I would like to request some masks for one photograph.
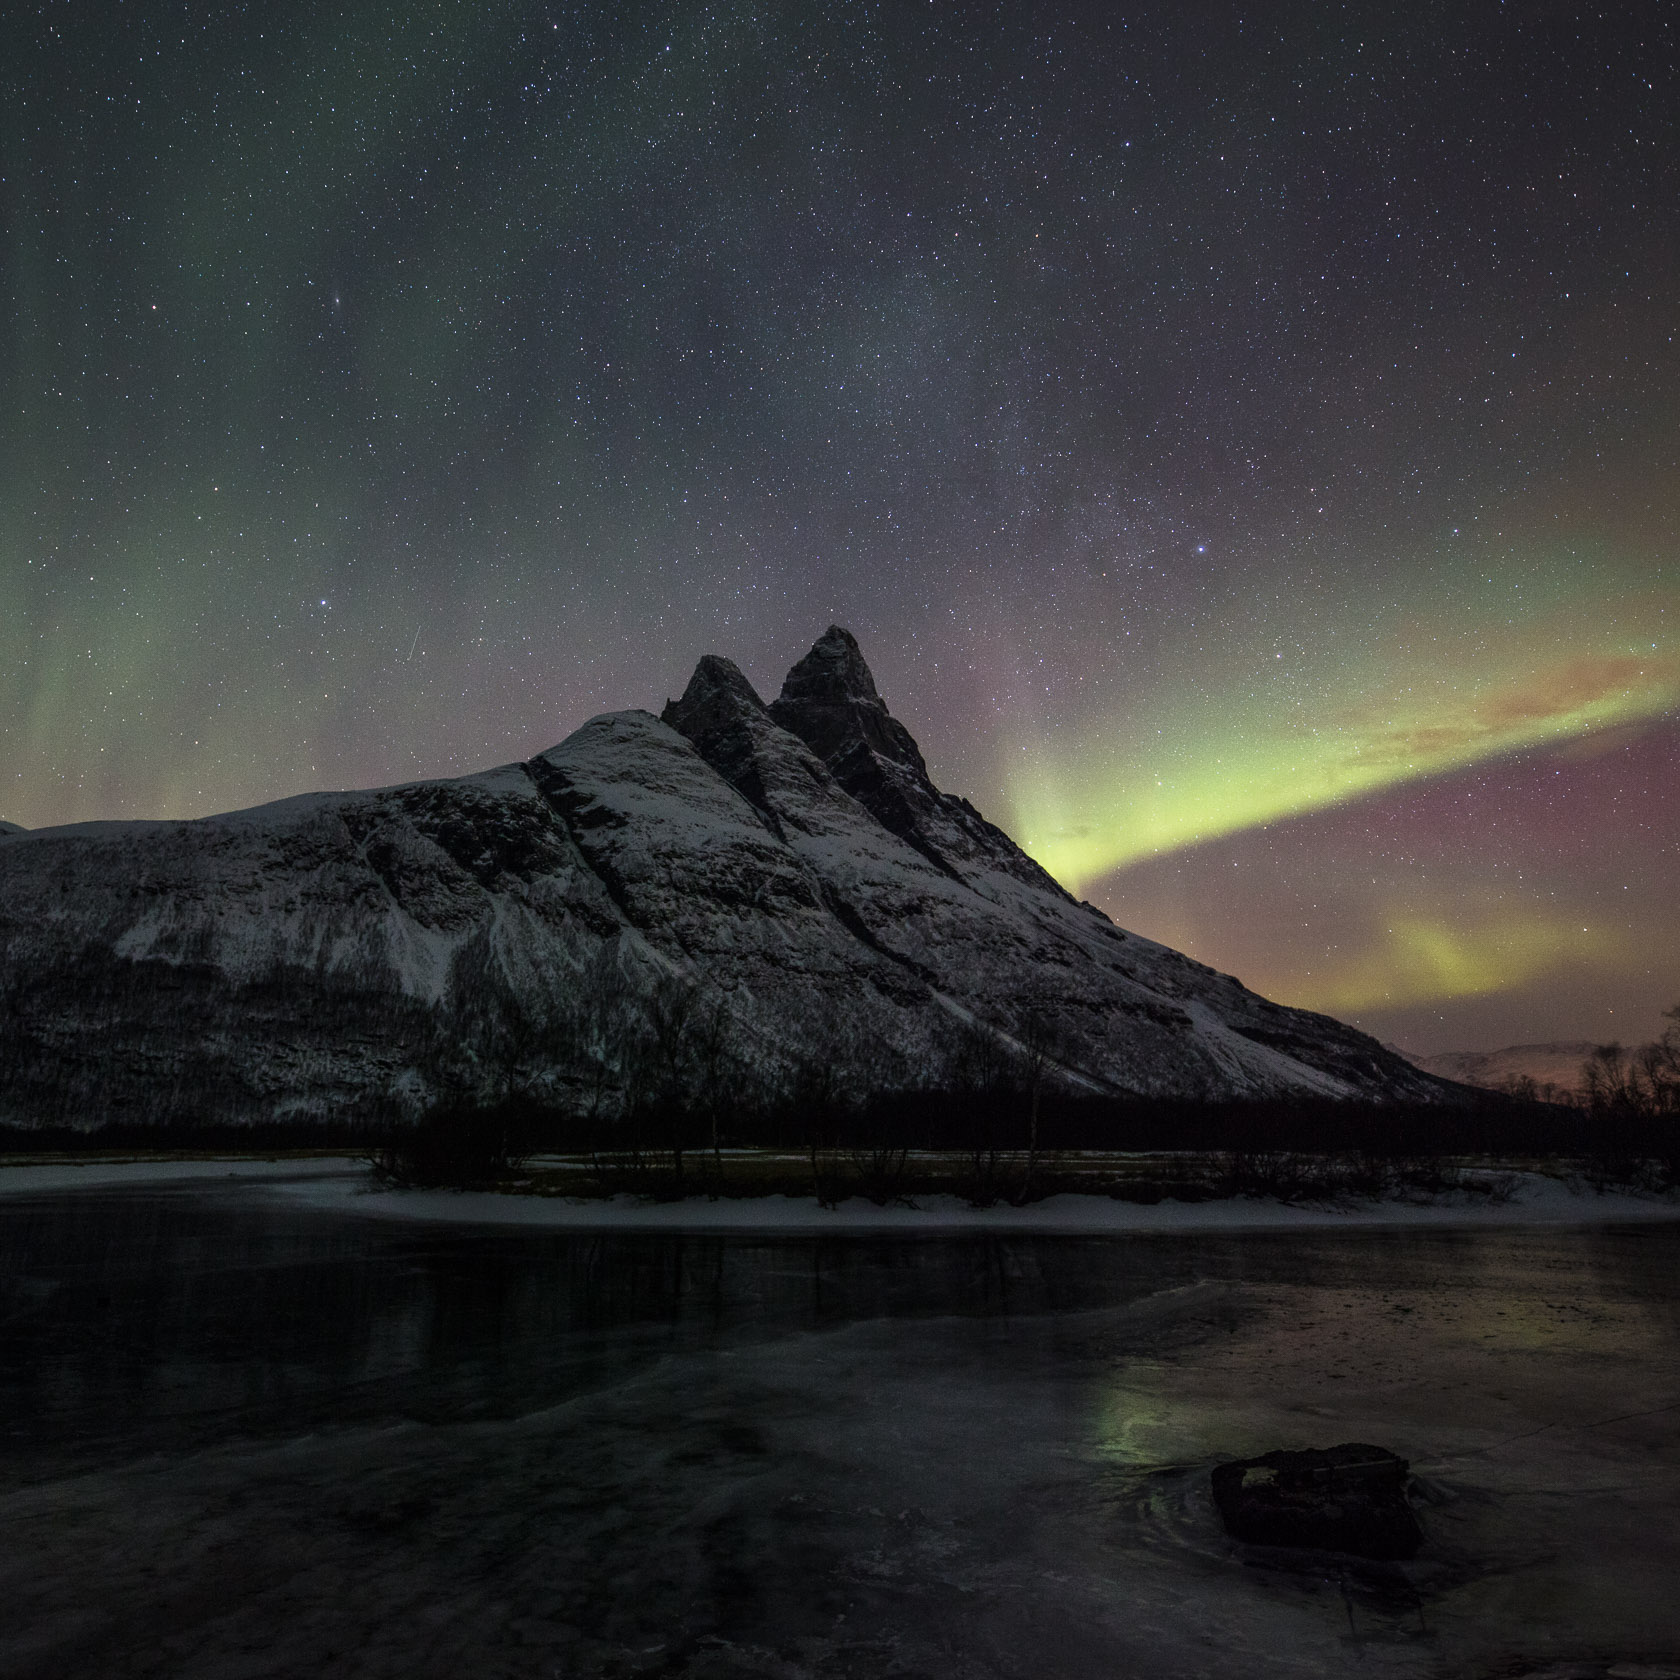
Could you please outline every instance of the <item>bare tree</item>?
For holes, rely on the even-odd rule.
[[[622,1167],[638,1174],[642,1167],[639,1131],[644,1090],[645,1030],[638,992],[623,964],[617,939],[604,942],[591,962],[575,978],[569,1069],[575,1113],[588,1144],[593,1168],[603,1184],[610,1182]]]
[[[1680,1003],[1664,1013],[1664,1018],[1671,1022],[1658,1040],[1643,1047],[1639,1053],[1640,1071],[1652,1109],[1656,1113],[1680,1116]]]
[[[683,1156],[689,1144],[695,1108],[695,1038],[699,1015],[698,996],[694,985],[674,975],[659,979],[645,999],[643,1010],[646,1027],[647,1072],[646,1100],[657,1133],[671,1154],[675,1176],[680,1184],[683,1174]]]
[[[1581,1069],[1584,1098],[1594,1122],[1594,1148],[1602,1178],[1649,1174],[1654,1163],[1663,1183],[1680,1182],[1680,1136],[1674,1123],[1680,1116],[1680,1004],[1664,1013],[1670,1024],[1659,1039],[1630,1052],[1614,1042],[1596,1047]]]
[[[713,997],[697,1007],[691,1020],[689,1049],[693,1078],[693,1102],[706,1128],[712,1160],[715,1196],[717,1183],[721,1181],[720,1121],[726,1107],[731,1073],[735,1058],[732,1052],[733,1020],[723,1000]]]
[[[580,979],[580,997],[576,1017],[576,1063],[581,1113],[592,1138],[598,1136],[607,1114],[611,1094],[617,1090],[622,1098],[626,1047],[631,1032],[629,988],[613,948],[604,946],[596,962]]]
[[[998,1201],[1002,1110],[1016,1074],[1015,1059],[1000,1033],[973,1018],[960,1028],[950,1060],[951,1087],[962,1101],[966,1149],[971,1165],[971,1199],[981,1207]]]
[[[1582,1069],[1582,1082],[1588,1105],[1591,1109],[1633,1115],[1653,1115],[1680,1112],[1680,1004],[1665,1012],[1664,1018],[1672,1022],[1659,1039],[1630,1052],[1615,1042],[1595,1047]]]
[[[844,1107],[844,1083],[841,1069],[834,1056],[817,1047],[807,1053],[794,1068],[788,1095],[805,1140],[810,1165],[813,1193],[820,1207],[832,1207],[838,1200],[837,1181],[832,1171],[832,1156],[840,1140]]]
[[[1618,1041],[1595,1046],[1582,1068],[1582,1083],[1589,1107],[1598,1112],[1635,1112],[1641,1105],[1641,1082],[1637,1059],[1631,1056]]]
[[[1041,1100],[1050,1070],[1056,1064],[1063,1048],[1059,1017],[1046,1004],[1036,1003],[1023,1016],[1017,1036],[1020,1047],[1018,1070],[1028,1096],[1028,1147],[1020,1200],[1029,1200],[1038,1156]]]

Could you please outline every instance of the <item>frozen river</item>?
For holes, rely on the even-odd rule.
[[[1133,1236],[568,1234],[405,1225],[287,1204],[254,1188],[185,1187],[26,1195],[0,1204],[0,1677],[49,1677],[512,1676],[1021,1677],[1680,1675],[1680,1224],[1521,1230],[1408,1229]],[[1206,1487],[1218,1459],[1346,1440],[1382,1443],[1413,1461],[1428,1541],[1416,1563],[1380,1569],[1248,1551],[1223,1538]]]

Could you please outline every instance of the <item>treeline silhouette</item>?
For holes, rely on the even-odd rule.
[[[367,1157],[394,1182],[420,1185],[485,1184],[522,1170],[538,1155],[559,1154],[593,1159],[604,1187],[680,1194],[714,1185],[721,1151],[762,1147],[797,1152],[820,1200],[843,1184],[886,1201],[913,1188],[916,1154],[947,1151],[965,1162],[965,1188],[975,1201],[1022,1200],[1058,1187],[1069,1153],[1118,1151],[1202,1157],[1164,1195],[1218,1179],[1230,1189],[1275,1190],[1313,1177],[1301,1163],[1307,1157],[1340,1163],[1330,1175],[1343,1187],[1375,1186],[1401,1175],[1427,1179],[1423,1164],[1448,1158],[1569,1159],[1599,1181],[1680,1184],[1680,1114],[1627,1105],[1568,1106],[1473,1090],[1461,1104],[1406,1104],[1295,1098],[1217,1102],[1039,1093],[1036,1104],[1023,1083],[1001,1081],[989,1090],[898,1089],[852,1097],[822,1080],[768,1100],[696,1102],[669,1090],[642,1104],[587,1113],[520,1092],[485,1100],[462,1092],[433,1103],[413,1120],[266,1123],[244,1126],[184,1121],[110,1124],[93,1129],[7,1127],[0,1131],[0,1150],[79,1153],[132,1150],[255,1154],[331,1150]]]

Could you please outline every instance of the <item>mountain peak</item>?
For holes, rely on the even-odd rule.
[[[840,626],[831,626],[789,673],[778,698],[768,707],[773,720],[805,741],[846,782],[838,767],[845,758],[862,751],[906,768],[925,781],[926,767],[915,741],[901,723],[891,717],[853,634]]]
[[[1028,886],[1065,898],[1065,891],[1001,831],[989,824],[965,801],[941,792],[933,783],[919,747],[907,728],[888,712],[853,634],[839,626],[831,626],[789,674],[778,698],[768,708],[770,719],[803,741],[823,761],[838,784],[889,830],[950,876],[966,881],[966,872],[1000,872]]]
[[[789,672],[779,698],[786,702],[853,703],[886,710],[854,634],[842,627],[833,624]]]
[[[774,830],[777,821],[769,815],[762,752],[765,737],[779,735],[764,704],[740,668],[727,658],[708,654],[700,660],[680,700],[667,701],[660,720],[688,739],[700,755],[766,816]]]
[[[745,675],[733,661],[715,654],[707,654],[700,659],[681,698],[667,703],[661,715],[662,721],[687,735],[744,711],[764,713],[767,708]]]

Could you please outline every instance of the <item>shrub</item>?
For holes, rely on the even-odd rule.
[[[418,1187],[459,1187],[496,1182],[517,1173],[535,1151],[558,1144],[563,1126],[559,1114],[525,1097],[510,1097],[488,1104],[453,1101],[436,1104],[407,1129],[391,1135],[371,1156],[375,1175],[393,1184]]]

